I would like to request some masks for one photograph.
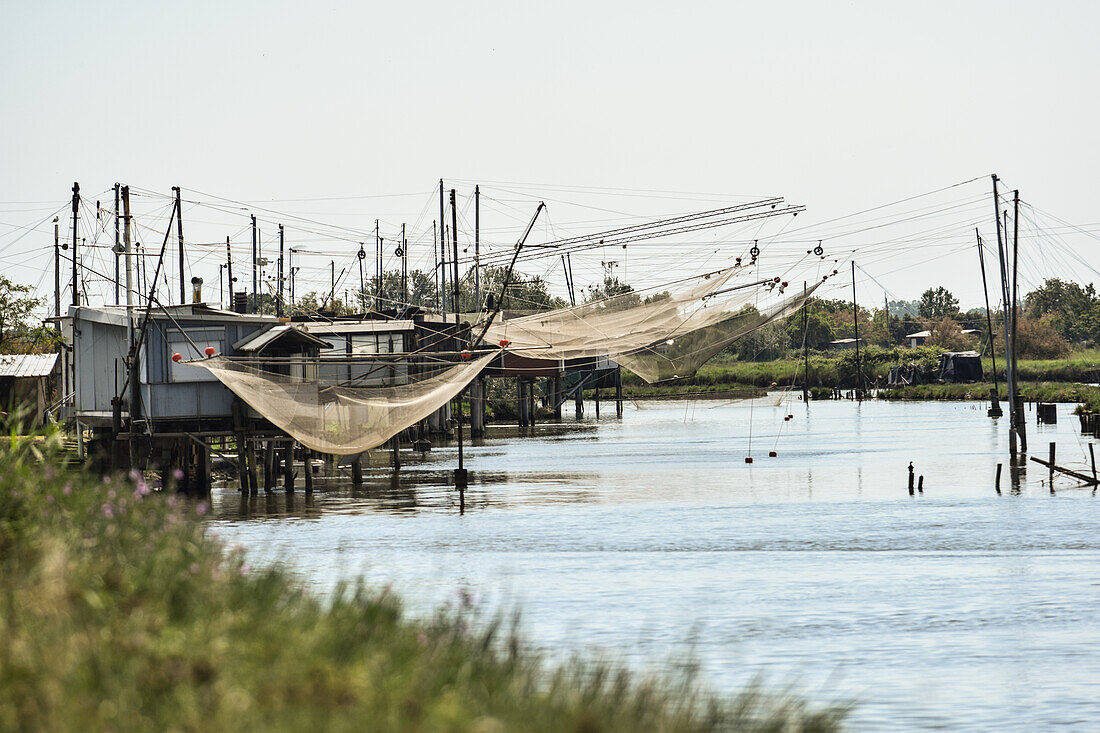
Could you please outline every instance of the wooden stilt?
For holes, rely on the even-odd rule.
[[[287,442],[282,449],[283,468],[282,470],[284,489],[287,493],[293,493],[294,489],[294,480],[295,476],[293,468],[293,442]]]
[[[400,434],[391,437],[392,459],[392,467],[394,471],[399,471],[401,467],[400,450]]]
[[[616,412],[616,417],[621,419],[623,416],[623,401],[622,376],[621,367],[617,367],[615,374],[615,390]]]
[[[273,440],[267,440],[265,446],[264,452],[263,479],[265,492],[273,492],[275,485],[276,474],[275,467],[275,444]]]
[[[246,448],[248,487],[249,494],[253,496],[258,495],[258,475],[257,460],[255,441],[246,438],[245,442]]]
[[[313,487],[313,456],[312,451],[303,446],[302,450],[304,474],[304,485],[306,493],[312,493]]]
[[[362,459],[362,454],[354,458],[351,464],[352,474],[352,482],[354,486],[361,486],[363,482]]]

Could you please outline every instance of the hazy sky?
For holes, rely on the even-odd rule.
[[[611,205],[603,188],[750,195],[778,194],[808,207],[803,226],[981,176],[987,179],[956,193],[958,200],[988,190],[988,173],[997,172],[1030,203],[1095,233],[1100,221],[1091,173],[1100,168],[1097,125],[1100,114],[1100,4],[1092,2],[1014,2],[526,3],[45,2],[5,2],[0,19],[0,263],[12,277],[50,286],[51,226],[12,242],[66,199],[74,179],[93,197],[118,181],[167,195],[173,185],[368,231],[378,217],[389,229],[407,219],[431,227],[430,191],[438,180],[543,184],[522,191],[563,202],[552,221],[570,231],[585,230],[565,201],[638,216],[704,208],[719,197],[646,200],[630,196]],[[898,296],[917,297],[927,282],[943,281],[976,306],[979,296],[974,259],[922,264],[919,255],[899,273],[875,260],[868,267]],[[189,239],[221,239],[247,225],[246,212],[214,218],[190,210]],[[530,210],[515,202],[512,220],[483,216],[486,228],[511,238]],[[1091,267],[1100,267],[1094,235],[1064,236]],[[217,282],[217,259],[196,268]],[[1078,277],[1100,280],[1083,265]],[[416,196],[370,199],[384,193]]]

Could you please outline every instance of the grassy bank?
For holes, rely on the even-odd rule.
[[[802,359],[793,357],[761,362],[743,362],[728,357],[716,359],[704,365],[694,377],[658,385],[648,385],[635,375],[623,372],[624,394],[646,396],[704,393],[776,386],[802,385],[805,367]],[[1100,382],[1100,350],[1077,352],[1064,360],[1019,360],[1021,393],[1029,400],[1060,402],[1080,402],[1090,409],[1100,410],[1100,391],[1085,384]],[[863,371],[870,382],[885,385],[890,366],[897,364],[921,363],[931,375],[938,360],[939,349],[923,348],[870,349],[862,354]],[[852,350],[840,353],[810,353],[808,380],[810,387],[851,389],[855,384],[855,356]],[[882,396],[895,399],[983,399],[993,385],[989,382],[974,384],[927,384],[890,390]],[[992,359],[985,359],[982,364],[987,377],[993,374]],[[997,372],[1003,377],[1004,363],[999,359]],[[1006,390],[1001,380],[1002,396]]]
[[[0,729],[33,731],[102,730],[224,730],[575,731],[834,730],[842,714],[832,710],[812,710],[793,697],[772,697],[752,691],[730,698],[709,697],[688,680],[638,679],[612,667],[580,663],[550,668],[499,624],[471,624],[470,611],[441,612],[428,622],[404,619],[398,598],[354,586],[323,602],[311,596],[284,570],[252,568],[203,529],[204,507],[157,491],[138,476],[105,478],[55,467],[59,440],[35,441],[11,437],[0,448],[0,720]]]

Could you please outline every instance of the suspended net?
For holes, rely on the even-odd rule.
[[[593,303],[506,320],[493,325],[486,335],[490,342],[505,340],[512,349],[522,349],[525,357],[556,360],[607,356],[650,383],[694,374],[701,365],[738,339],[768,323],[782,318],[799,309],[821,282],[790,295],[787,285],[777,277],[761,279],[747,267],[734,267],[684,281],[673,288],[642,293],[630,292]]]
[[[291,362],[240,360],[217,357],[187,363],[208,370],[229,389],[265,418],[306,447],[326,454],[353,455],[383,445],[394,435],[426,418],[460,393],[500,352],[493,352],[459,364],[439,363],[402,364],[406,372],[387,379],[407,382],[403,384],[369,384],[363,382],[387,380],[386,376],[356,380],[356,375],[335,381],[319,378],[318,371],[344,370],[344,375],[357,370],[350,362],[327,363],[305,360]],[[272,371],[282,367],[305,376],[293,376]],[[379,370],[377,363],[371,368],[364,363],[364,369]],[[415,376],[409,373],[410,366],[414,366]],[[380,367],[392,371],[399,367]]]

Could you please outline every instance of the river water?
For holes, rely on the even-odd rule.
[[[858,730],[1033,730],[1061,726],[1100,728],[1100,501],[1070,478],[1056,478],[1052,495],[1046,469],[1033,462],[1014,484],[1006,460],[1006,420],[992,421],[980,403],[799,402],[775,396],[750,402],[651,402],[627,406],[621,421],[606,402],[599,422],[590,403],[584,420],[540,425],[524,434],[513,427],[491,427],[487,439],[465,449],[471,484],[461,501],[450,482],[457,449],[440,445],[393,476],[380,452],[358,491],[345,481],[319,482],[313,496],[275,494],[242,501],[231,487],[213,496],[213,531],[247,550],[253,563],[284,562],[320,594],[354,577],[395,588],[415,616],[470,598],[484,613],[520,611],[523,635],[554,660],[577,652],[655,671],[691,656],[711,690],[734,692],[757,677],[820,701],[852,701],[851,727]],[[1028,425],[1033,453],[1045,456],[1050,440],[1058,443],[1058,463],[1088,472],[1088,452],[1067,406],[1061,406],[1057,426]],[[925,492],[911,498],[906,490],[908,462],[925,481]],[[1000,495],[994,485],[997,462],[1005,463]]]

